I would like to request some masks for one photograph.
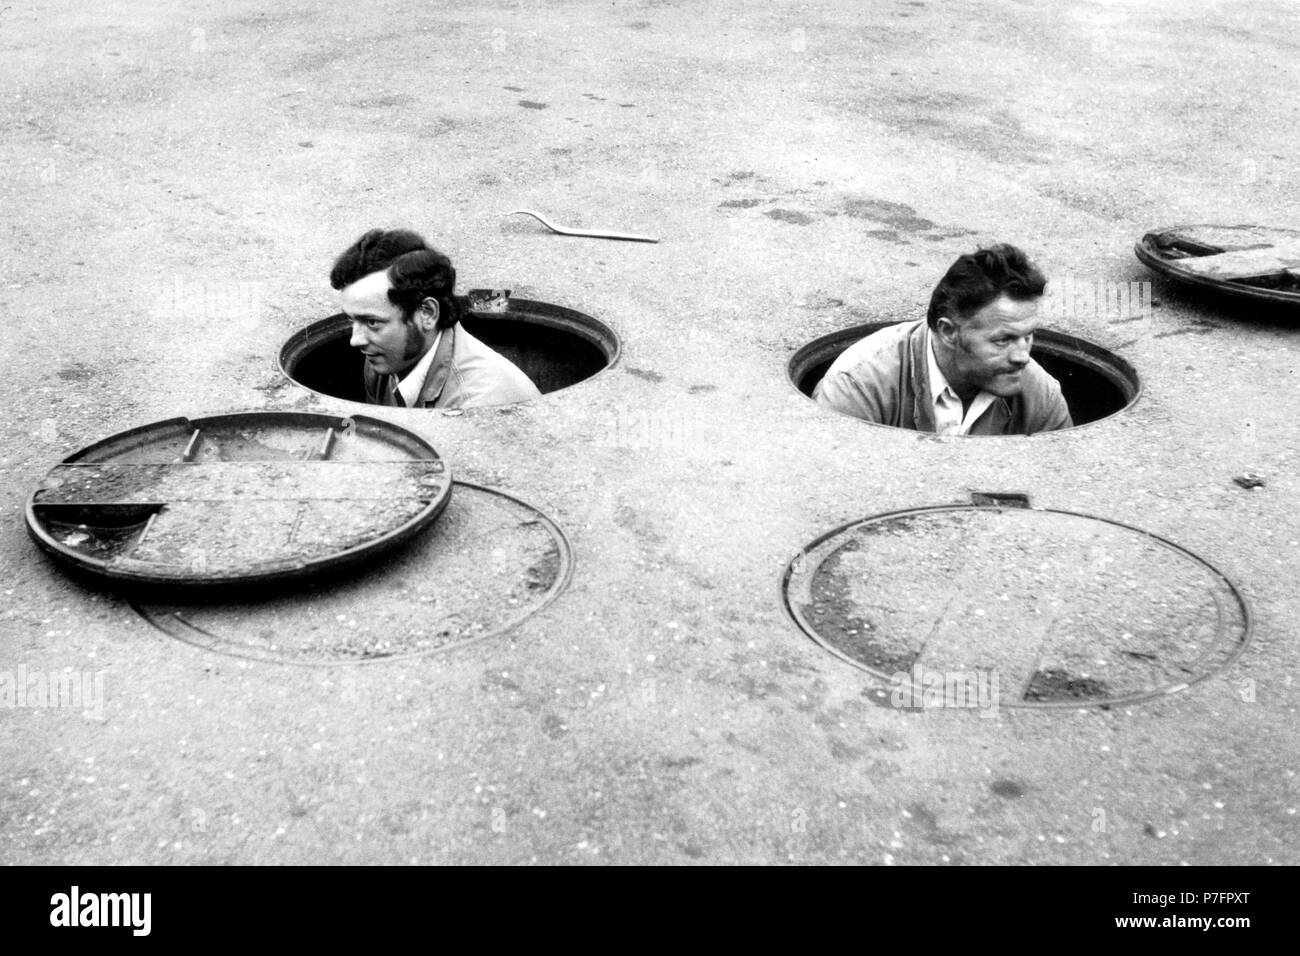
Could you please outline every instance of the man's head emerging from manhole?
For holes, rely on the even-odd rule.
[[[958,257],[934,289],[926,318],[884,328],[850,347],[834,361],[812,395],[819,404],[872,422],[940,434],[1024,434],[1070,427],[1073,423],[1058,383],[1030,357],[1033,335],[1038,327],[1038,306],[1046,281],[1018,247],[1002,244]]]
[[[363,374],[367,400],[373,404],[447,408],[510,404],[539,397],[538,389],[516,366],[471,335],[459,324],[466,305],[454,292],[456,273],[449,259],[412,231],[371,229],[337,258],[330,275],[331,286],[340,291],[341,308],[353,323],[350,344],[365,355]]]

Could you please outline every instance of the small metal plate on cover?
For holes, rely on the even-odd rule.
[[[1217,225],[1184,225],[1148,232],[1135,247],[1136,257],[1149,267],[1177,281],[1212,289],[1225,294],[1300,306],[1300,231],[1252,225],[1227,226]]]
[[[450,472],[431,445],[410,431],[377,419],[288,412],[242,412],[197,419],[177,418],[123,432],[79,451],[51,469],[27,503],[28,532],[43,549],[77,569],[118,582],[155,585],[200,586],[265,583],[352,564],[403,543],[431,523],[445,508],[453,487]]]
[[[434,533],[421,535],[406,548],[365,572],[287,596],[268,594],[259,599],[224,602],[132,604],[136,611],[160,630],[191,645],[232,656],[284,664],[319,665],[368,662],[441,653],[501,635],[544,608],[560,594],[572,576],[572,552],[560,528],[539,510],[504,493],[460,482]]]
[[[1206,561],[1172,542],[1117,522],[1064,511],[980,506],[938,506],[880,515],[845,525],[815,540],[789,563],[782,581],[785,607],[799,628],[840,658],[896,685],[918,674],[990,674],[1002,706],[1065,707],[1134,703],[1180,690],[1230,665],[1246,648],[1251,630],[1250,609],[1233,583]]]

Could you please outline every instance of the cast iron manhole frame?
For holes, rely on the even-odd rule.
[[[1072,432],[1099,424],[1133,409],[1144,393],[1145,383],[1133,365],[1125,358],[1097,343],[1054,329],[1041,329],[1035,332],[1033,351],[1041,350],[1054,358],[1069,361],[1105,379],[1126,398],[1123,406],[1099,418],[1061,430],[1035,434],[1058,434]],[[822,335],[799,347],[786,362],[785,375],[788,385],[801,397],[816,404],[814,400],[800,389],[799,382],[813,368],[825,361],[830,360],[858,341],[875,332],[902,323],[893,321],[864,323],[844,328]],[[865,425],[899,431],[893,426],[840,415]]]
[[[596,380],[617,365],[623,350],[622,339],[614,329],[605,322],[590,315],[567,307],[529,299],[510,297],[505,309],[471,310],[467,316],[473,321],[505,321],[559,330],[581,339],[604,356],[605,362],[602,368],[591,375],[571,384],[542,394],[542,400]],[[304,356],[320,346],[321,340],[330,341],[343,336],[350,328],[350,320],[345,313],[339,312],[314,321],[296,330],[281,345],[276,355],[277,369],[289,384],[331,401],[372,408],[366,403],[321,391],[299,381],[289,370],[302,362]],[[409,411],[426,412],[430,409],[410,409],[394,408],[388,410],[399,412]]]
[[[576,564],[575,552],[566,534],[556,521],[539,508],[516,496],[497,489],[457,479],[455,485],[503,498],[533,513],[548,532],[555,543],[561,565],[553,582],[537,603],[523,610],[504,624],[482,634],[434,649],[333,660],[312,660],[232,649],[232,645],[213,633],[189,622],[175,614],[156,614],[151,612],[145,601],[130,597],[125,603],[148,624],[160,632],[191,647],[225,656],[267,664],[316,668],[357,666],[433,657],[451,653],[507,634],[558,600],[572,581]],[[169,628],[163,618],[177,622],[174,630]]]

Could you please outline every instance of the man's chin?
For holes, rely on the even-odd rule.
[[[1010,398],[1021,393],[1023,389],[1023,374],[1007,375],[1003,374],[996,377],[985,385],[985,390],[999,397]]]

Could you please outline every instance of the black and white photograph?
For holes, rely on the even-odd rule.
[[[1089,910],[1116,937],[1160,926],[1222,934],[1252,925],[1246,885],[1222,870],[1300,863],[1300,178],[1300,5],[1292,0],[382,0],[20,2],[0,3],[0,334],[6,370],[0,378],[0,865],[68,868],[34,919],[51,927],[147,928],[166,909],[98,868],[590,866],[1155,868]]]

